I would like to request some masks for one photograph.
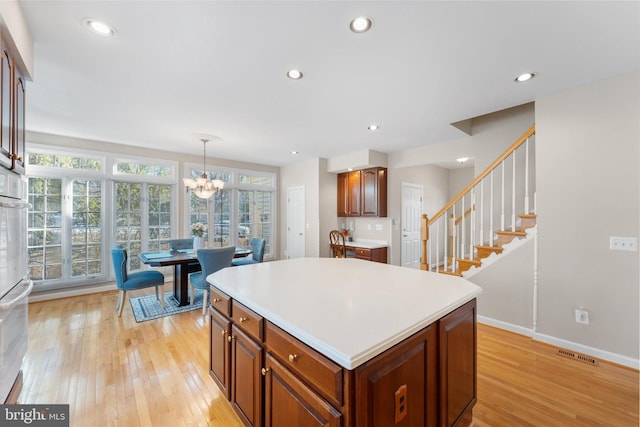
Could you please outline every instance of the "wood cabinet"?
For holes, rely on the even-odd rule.
[[[387,247],[377,248],[372,249],[346,245],[347,251],[348,253],[353,251],[355,258],[360,259],[376,262],[387,263]]]
[[[210,324],[210,351],[209,366],[210,374],[216,382],[226,398],[230,399],[231,350],[231,344],[228,339],[231,335],[231,323],[226,317],[214,310],[209,310]]]
[[[262,426],[263,404],[262,392],[263,382],[262,370],[263,366],[263,348],[248,335],[243,332],[237,325],[233,324],[231,337],[232,349],[231,380],[231,401],[232,405],[240,417],[247,426],[258,427]]]
[[[25,170],[25,88],[25,80],[16,66],[16,62],[3,44],[0,47],[0,165],[6,168],[23,174]]]
[[[439,426],[444,427],[460,425],[469,425],[472,420],[472,409],[476,401],[476,373],[477,369],[476,352],[476,300],[474,299],[451,313],[443,317],[439,322],[439,338],[440,406],[441,421]]]
[[[368,399],[356,399],[356,427],[416,426],[437,427],[438,413],[437,385],[438,349],[436,327],[429,326],[390,350],[358,367],[356,371],[356,396],[368,396]]]
[[[294,375],[267,352],[265,366],[265,427],[290,427],[294,426],[315,427],[342,427],[342,414],[335,408],[319,396],[309,387]]]
[[[338,217],[354,217],[358,216],[381,217],[387,217],[387,168],[371,168],[369,169],[347,172],[338,174],[337,185],[337,213]]]
[[[476,304],[474,299],[389,349],[354,369],[344,368],[232,298],[228,312],[224,293],[212,286],[211,296],[219,301],[209,309],[211,322],[210,357],[211,374],[226,395],[230,396],[231,403],[244,424],[251,427],[381,427],[394,426],[403,427],[470,426],[472,419],[472,409],[476,400]]]

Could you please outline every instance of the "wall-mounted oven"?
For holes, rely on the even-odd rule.
[[[27,350],[28,324],[28,296],[32,289],[33,285],[28,276],[27,229],[27,219],[29,205],[26,199],[26,181],[24,177],[0,168],[0,403],[5,403],[14,385],[20,386],[20,373],[22,362]]]

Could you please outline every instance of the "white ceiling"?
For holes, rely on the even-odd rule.
[[[311,157],[330,157],[366,148],[388,153],[464,137],[451,123],[529,102],[547,94],[640,69],[640,2],[574,2],[278,1],[46,1],[24,0],[19,1],[35,42],[34,79],[27,86],[27,130],[197,154],[202,154],[202,144],[191,136],[200,133],[217,135],[224,141],[207,148],[209,156],[281,166]],[[84,17],[104,20],[116,28],[118,37],[106,38],[90,33],[82,24]],[[367,15],[375,21],[371,32],[356,35],[348,29],[352,17]],[[537,72],[536,78],[525,84],[515,84],[514,77],[525,71]],[[302,70],[305,78],[295,82],[284,75],[291,67]],[[372,122],[381,126],[375,133],[366,129]]]

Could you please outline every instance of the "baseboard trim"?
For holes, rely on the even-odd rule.
[[[596,358],[637,370],[640,370],[640,360],[581,344],[533,331],[532,329],[479,315],[478,314],[477,319],[479,323],[505,330],[522,335],[530,337],[536,341],[585,354]]]
[[[36,292],[29,295],[29,302],[38,302],[58,299],[83,295],[117,290],[115,282],[109,282],[96,285],[88,285],[80,287],[66,288]]]
[[[479,315],[477,317],[478,322],[494,327],[516,333],[517,334],[532,337],[533,331],[529,328],[524,327],[517,325],[483,316]]]

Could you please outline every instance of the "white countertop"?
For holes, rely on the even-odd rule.
[[[344,246],[350,247],[354,247],[370,249],[374,249],[386,247],[389,245],[386,241],[364,240],[354,240],[352,241],[346,241]]]
[[[463,278],[418,270],[348,258],[300,258],[226,268],[206,277],[209,282],[227,294],[308,345],[347,369],[353,369],[427,326],[480,294],[482,289]]]

